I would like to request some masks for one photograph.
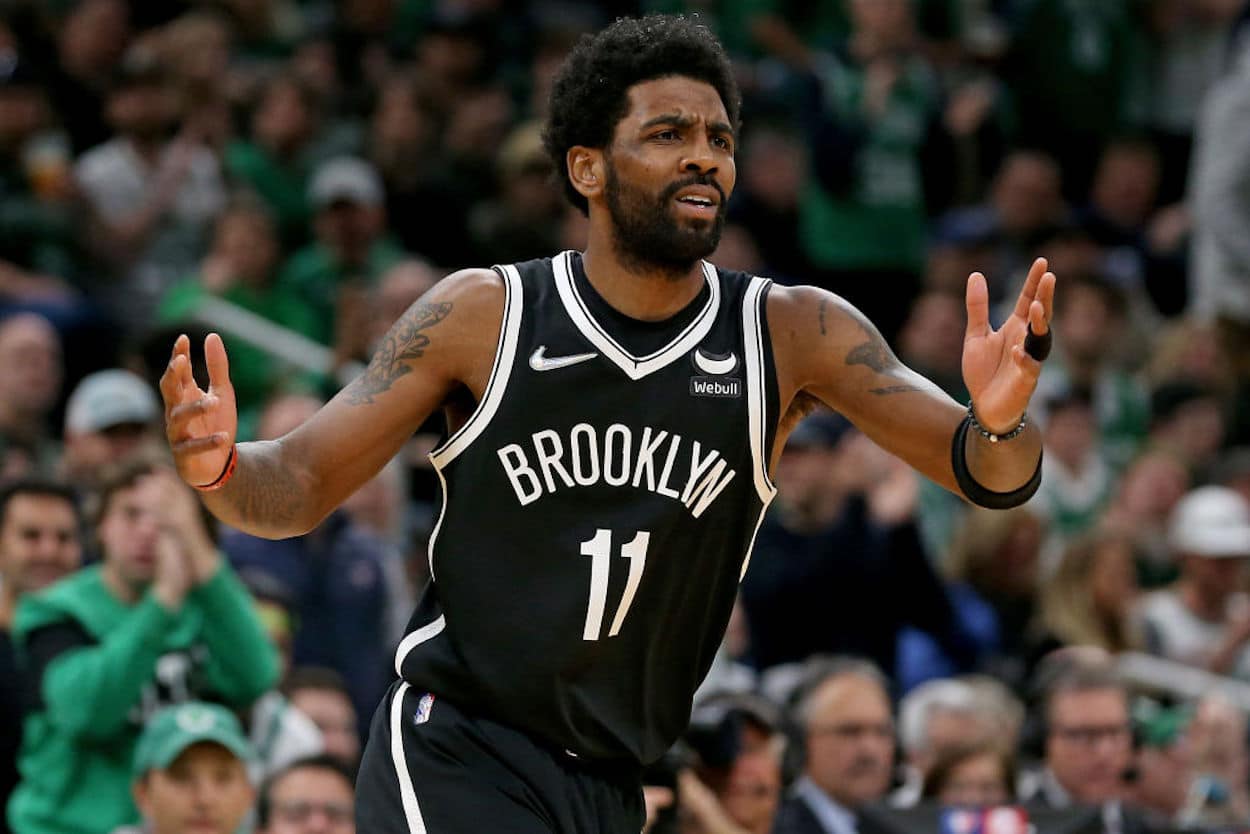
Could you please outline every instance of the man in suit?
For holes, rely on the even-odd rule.
[[[816,667],[801,691],[795,710],[805,744],[805,769],[779,813],[774,834],[870,834],[862,816],[863,808],[884,798],[891,784],[891,769],[895,748],[895,733],[887,682],[883,674],[867,660],[833,659]]]
[[[1127,686],[1117,678],[1112,667],[1104,660],[1074,659],[1070,662],[1056,663],[1044,688],[1045,750],[1044,767],[1031,791],[1024,792],[1026,803],[1040,809],[1065,809],[1086,805],[1101,810],[1078,834],[1150,834],[1140,811],[1125,804],[1125,778],[1132,762],[1133,744]]]

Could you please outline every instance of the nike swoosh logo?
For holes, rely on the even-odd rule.
[[[543,372],[563,368],[596,358],[599,354],[595,352],[548,358],[545,356],[546,346],[541,344],[530,357],[529,364],[534,371]]]
[[[737,356],[731,352],[728,357],[723,359],[716,359],[704,354],[701,349],[696,349],[694,356],[694,363],[699,370],[707,374],[716,375],[727,374],[734,370],[737,364]]]

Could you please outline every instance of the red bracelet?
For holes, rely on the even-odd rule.
[[[194,486],[195,489],[204,492],[214,491],[224,487],[231,478],[235,470],[237,459],[237,444],[232,446],[226,465],[224,469],[217,479],[210,483],[205,485]]]

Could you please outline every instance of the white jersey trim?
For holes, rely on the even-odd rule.
[[[416,796],[411,775],[408,770],[404,754],[402,738],[403,720],[403,700],[410,686],[407,682],[401,682],[393,696],[390,712],[390,741],[391,753],[398,780],[402,804],[409,832],[413,834],[427,834],[427,829],[424,822]]]
[[[770,286],[771,280],[753,276],[744,296],[743,309],[744,359],[746,371],[746,391],[748,410],[748,430],[753,466],[754,481],[760,498],[766,508],[777,492],[768,472],[769,452],[767,445],[767,392],[766,357],[763,341],[762,308],[765,290]]]
[[[402,667],[407,655],[417,646],[433,638],[443,631],[446,625],[445,616],[441,614],[435,620],[406,635],[399,644],[396,651],[395,666],[396,672],[402,679]]]
[[[509,379],[518,344],[522,307],[522,287],[520,275],[515,266],[507,265],[500,268],[505,287],[505,302],[498,343],[490,377],[483,398],[463,426],[443,444],[429,454],[429,458],[436,468],[448,464],[471,444],[487,427],[499,408]]]
[[[720,281],[714,267],[704,261],[702,267],[709,290],[709,298],[702,309],[680,334],[662,348],[644,357],[636,357],[619,344],[594,318],[577,288],[572,274],[570,249],[552,259],[556,288],[566,311],[577,329],[607,358],[616,365],[632,380],[638,380],[665,367],[689,352],[709,333],[715,322],[721,296]]]

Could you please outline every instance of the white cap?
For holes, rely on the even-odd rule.
[[[1175,552],[1210,557],[1250,557],[1250,504],[1236,491],[1222,486],[1205,486],[1190,491],[1178,503],[1172,513],[1169,532],[1170,544]]]
[[[309,200],[314,208],[320,209],[339,201],[343,201],[371,206],[381,205],[384,199],[384,188],[380,177],[375,168],[366,161],[352,157],[338,157],[325,162],[314,172],[309,189]]]
[[[68,399],[65,414],[65,429],[67,433],[79,434],[96,432],[125,423],[149,423],[157,419],[162,412],[154,391],[142,378],[130,371],[122,369],[109,369],[90,374],[80,381]]]

